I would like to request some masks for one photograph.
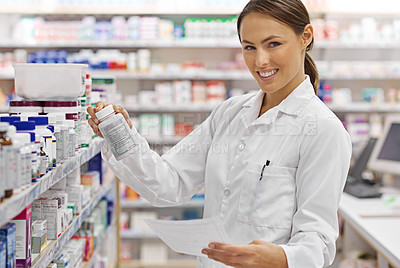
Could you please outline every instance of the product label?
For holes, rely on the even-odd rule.
[[[110,146],[113,153],[117,158],[137,146],[135,143],[133,138],[130,133],[128,125],[123,117],[118,117],[115,121],[107,125],[101,129],[103,135],[111,146]]]
[[[55,133],[56,141],[56,163],[61,163],[62,153],[62,147],[63,145],[61,141],[62,140],[61,137],[61,132],[57,132]]]
[[[47,169],[48,165],[48,157],[46,156],[40,156],[39,161],[40,161],[38,170],[38,174],[41,176],[44,176],[42,175],[46,174]]]

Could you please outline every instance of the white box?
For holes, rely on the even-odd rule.
[[[141,262],[146,263],[166,263],[168,260],[168,249],[166,245],[162,242],[153,242],[145,241],[141,243],[140,248],[140,258]]]
[[[18,95],[26,99],[43,100],[60,100],[73,99],[82,96],[85,91],[85,82],[88,65],[84,64],[48,64],[26,63],[20,63],[18,64],[14,64],[15,76],[15,88],[17,95]]]
[[[41,200],[42,208],[42,213],[43,219],[46,219],[48,224],[48,228],[47,235],[49,240],[53,240],[58,238],[60,236],[61,232],[61,224],[62,226],[61,217],[61,199],[59,198],[55,198],[51,199],[43,199]]]
[[[153,233],[153,231],[144,221],[144,219],[157,219],[159,215],[155,212],[145,211],[136,211],[138,212],[133,212],[131,215],[131,230],[132,228],[135,232],[152,233]]]
[[[75,203],[75,213],[77,214],[81,212],[82,211],[83,197],[83,185],[70,185],[72,186],[67,186],[68,199],[70,203],[71,202]]]

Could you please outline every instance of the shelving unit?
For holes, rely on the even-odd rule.
[[[83,222],[101,199],[103,197],[111,190],[115,187],[115,182],[113,179],[109,179],[107,183],[103,185],[94,198],[85,206],[80,214],[74,218],[73,222],[68,226],[67,230],[64,231],[58,239],[50,242],[41,254],[32,254],[32,268],[38,268],[47,267],[54,258],[71,238],[79,229]]]
[[[31,203],[56,183],[99,153],[104,141],[99,138],[92,142],[92,144],[87,148],[82,148],[77,156],[71,158],[56,168],[51,172],[47,174],[34,183],[29,186],[21,192],[12,196],[4,201],[0,204],[0,226],[4,225],[10,219],[16,216]]]

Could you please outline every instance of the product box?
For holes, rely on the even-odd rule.
[[[34,221],[42,219],[42,213],[41,198],[34,200],[32,204],[32,221]]]
[[[44,247],[47,241],[47,231],[40,231],[42,232],[34,233],[32,235],[32,253],[36,254],[40,254]]]
[[[61,214],[60,209],[61,211],[61,199],[59,198],[53,198],[51,199],[45,198],[41,200],[42,207],[42,211],[43,219],[46,219],[48,224],[47,228],[47,237],[49,240],[53,240],[58,238],[61,234],[61,230],[62,223]]]
[[[75,203],[75,211],[73,211],[77,214],[81,212],[82,211],[83,203],[83,185],[70,185],[72,186],[67,186],[68,200],[71,202]]]
[[[31,267],[31,241],[32,233],[31,235],[32,223],[32,203],[26,207],[23,211],[12,220],[16,227],[16,234],[18,234],[16,237],[16,267],[25,267],[23,268]]]
[[[61,205],[62,209],[66,209],[67,208],[68,198],[68,194],[69,193],[65,192],[65,188],[64,190],[49,190],[45,192],[42,196],[43,197],[48,197],[46,198],[53,197],[61,198]]]
[[[76,215],[75,214],[76,208],[76,206],[74,202],[68,202],[67,205],[67,209],[71,209],[72,211],[72,216]]]
[[[146,263],[163,263],[167,262],[168,258],[168,249],[166,245],[164,243],[160,242],[151,242],[147,241],[149,242],[142,242],[140,245],[140,258],[141,262]]]
[[[88,171],[81,175],[81,179],[80,184],[93,187],[93,190],[96,191],[99,189],[100,185],[100,172],[98,171]]]
[[[4,248],[6,256],[5,262],[6,262],[8,268],[17,266],[16,265],[15,251],[16,249],[16,227],[14,223],[8,223],[1,227],[0,230],[0,238],[4,241],[5,245],[5,248]],[[7,267],[5,266],[0,266],[3,267]]]
[[[32,233],[38,233],[42,231],[46,231],[47,233],[47,220],[45,219],[43,220],[37,220],[33,221],[32,226]]]
[[[57,268],[57,264],[52,262],[53,263],[51,263],[45,268]]]
[[[65,209],[66,220],[66,224],[67,226],[71,224],[72,224],[73,218],[73,209],[69,208]]]
[[[0,267],[6,267],[7,259],[6,254],[7,242],[5,237],[0,237]]]
[[[153,233],[153,230],[145,223],[144,219],[157,219],[159,215],[155,212],[147,211],[136,211],[138,212],[131,213],[131,229],[132,229],[137,232],[149,233]]]

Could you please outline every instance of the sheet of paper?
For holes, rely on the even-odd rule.
[[[177,252],[202,257],[206,257],[201,252],[202,249],[207,248],[210,242],[230,243],[229,238],[224,229],[221,221],[217,218],[208,218],[208,219],[176,221],[166,220],[153,220],[147,219],[145,221],[154,232],[173,250]]]

